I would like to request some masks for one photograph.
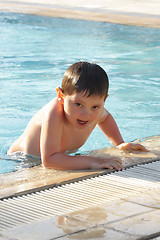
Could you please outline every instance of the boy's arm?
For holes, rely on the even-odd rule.
[[[101,130],[107,137],[111,143],[115,146],[117,146],[121,144],[122,143],[124,143],[124,141],[122,137],[118,127],[114,119],[111,114],[104,109],[105,113],[103,117],[103,119],[99,124],[98,122],[98,126]]]
[[[58,153],[53,154],[50,156],[48,156],[47,161],[44,162],[43,165],[48,168],[53,168],[59,170],[74,170],[93,169],[112,169],[121,170],[123,169],[122,162],[120,159],[116,158],[117,159],[109,158],[109,159],[93,157],[91,156],[70,156],[64,153],[60,153],[56,152]]]
[[[133,150],[144,151],[148,151],[143,145],[135,143],[124,143],[124,141],[121,135],[117,125],[114,119],[111,114],[104,109],[105,113],[105,116],[101,123],[98,124],[99,127],[102,131],[107,137],[114,146],[119,146],[117,147],[121,150]]]

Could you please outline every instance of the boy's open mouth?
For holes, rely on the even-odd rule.
[[[88,122],[89,121],[83,121],[79,119],[77,119],[78,124],[82,126],[86,125]]]

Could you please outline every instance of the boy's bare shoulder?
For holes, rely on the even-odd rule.
[[[63,110],[62,106],[59,102],[57,98],[54,98],[53,100],[48,103],[48,104],[44,106],[43,111],[43,116],[44,118],[50,120],[48,119],[52,120],[53,118],[58,120],[58,122],[61,118],[62,120],[63,114]]]

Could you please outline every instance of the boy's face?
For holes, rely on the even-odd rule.
[[[98,95],[92,95],[88,97],[83,93],[78,93],[76,92],[71,95],[69,95],[63,96],[64,111],[67,119],[73,126],[74,127],[82,128],[89,127],[98,123],[103,112],[104,106],[104,97],[102,97]]]

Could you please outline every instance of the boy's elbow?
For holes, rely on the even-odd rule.
[[[43,156],[41,157],[42,161],[42,165],[47,168],[51,167],[50,166],[50,157],[48,156]]]
[[[42,161],[42,166],[46,168],[49,168],[49,165],[47,161]]]
[[[44,155],[41,157],[42,161],[42,165],[47,168],[51,168],[56,169],[56,161],[55,157],[56,157],[54,153],[53,155],[49,156],[48,155]]]

